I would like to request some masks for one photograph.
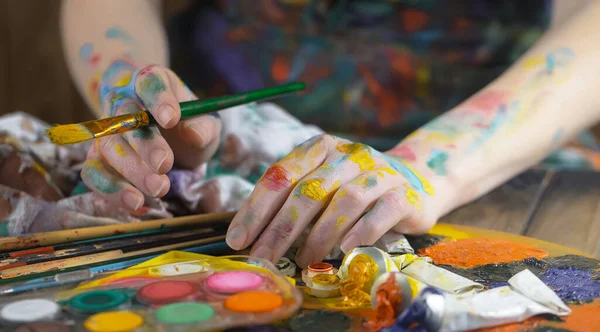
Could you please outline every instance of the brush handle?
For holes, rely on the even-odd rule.
[[[279,97],[287,94],[303,90],[305,89],[306,85],[300,82],[296,82],[279,86],[257,90],[235,95],[199,100],[188,101],[179,103],[181,110],[181,119],[183,120],[210,113],[232,107],[248,103],[267,100],[275,97]],[[150,123],[156,125],[157,123],[153,116],[148,111],[144,111],[149,115]]]

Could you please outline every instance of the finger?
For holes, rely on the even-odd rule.
[[[296,239],[321,211],[341,185],[352,180],[360,174],[360,169],[345,156],[335,154],[331,161],[325,163],[298,183],[279,212],[271,222],[253,246],[252,255],[274,261],[278,260],[289,248]]]
[[[153,171],[158,174],[165,174],[172,168],[174,161],[174,155],[172,149],[156,127],[146,127],[134,131],[126,132],[123,136],[130,146]],[[132,100],[127,100],[120,104],[114,115],[128,114],[139,111],[138,105]]]
[[[141,158],[125,140],[122,136],[116,135],[112,135],[95,140],[96,148],[103,160],[137,188],[147,195],[154,197],[163,197],[168,191],[170,184],[166,175],[159,175],[154,172],[147,163],[142,160]]]
[[[300,266],[305,267],[312,263],[321,261],[334,247],[371,205],[375,203],[377,199],[390,189],[402,184],[403,178],[396,176],[392,176],[384,172],[370,171],[359,176],[354,180],[342,186],[336,193],[328,207],[311,230],[297,256],[296,261]]]
[[[161,131],[163,135],[170,143],[178,163],[184,167],[192,167],[208,160],[214,155],[219,145],[219,141],[221,130],[221,122],[218,118],[208,115],[186,120],[179,123],[173,129]]]
[[[426,227],[426,225],[422,225],[419,217],[420,213],[419,206],[411,204],[407,197],[414,202],[416,198],[412,196],[417,194],[415,190],[408,186],[393,189],[388,191],[378,199],[374,206],[360,219],[356,223],[345,236],[341,244],[342,251],[347,252],[355,247],[363,245],[372,245],[382,236],[392,228],[397,231],[402,229],[401,225],[411,225],[408,227]]]
[[[113,174],[109,169],[102,161],[100,156],[96,150],[96,146],[92,146],[82,169],[81,174],[84,184],[93,191],[107,200],[117,205],[121,205],[130,210],[136,210],[140,208],[144,201],[144,195],[137,189],[117,175]]]
[[[180,107],[173,88],[180,81],[172,82],[167,70],[159,66],[149,66],[137,72],[134,76],[134,85],[136,94],[145,107],[150,111],[161,127],[168,129],[173,127],[179,122],[181,113]]]
[[[229,246],[234,249],[239,250],[246,248],[257,236],[274,216],[281,207],[291,192],[297,181],[307,175],[322,164],[325,160],[327,155],[326,142],[332,138],[326,135],[320,135],[312,138],[297,147],[287,156],[269,168],[257,183],[253,192],[230,223],[226,240]]]

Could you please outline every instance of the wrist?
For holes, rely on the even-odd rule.
[[[459,205],[465,199],[462,191],[456,189],[461,187],[455,176],[447,170],[443,172],[436,168],[435,164],[431,162],[428,163],[428,158],[421,158],[424,154],[417,150],[414,150],[401,145],[383,153],[397,163],[410,169],[423,184],[423,188],[430,190],[425,190],[422,194],[423,207],[422,211],[424,219],[436,221]]]

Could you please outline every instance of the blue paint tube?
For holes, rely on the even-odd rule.
[[[536,315],[547,314],[558,316],[564,316],[571,313],[571,309],[546,285],[529,270],[523,270],[508,280],[509,285],[490,289],[471,296],[463,297],[453,294],[445,293],[439,289],[431,287],[424,288],[413,302],[397,319],[393,326],[382,330],[386,332],[415,331],[439,332],[444,331],[464,331],[496,326],[512,323],[521,322]]]

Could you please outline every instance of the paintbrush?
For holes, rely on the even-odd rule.
[[[145,110],[139,112],[90,121],[77,124],[58,125],[47,130],[46,134],[53,143],[60,145],[74,144],[109,135],[124,133],[150,126],[154,126],[158,124],[156,120],[149,111]],[[202,100],[189,101],[180,103],[181,113],[181,120],[187,119],[214,112],[235,106],[252,102],[264,101],[275,97],[279,97],[287,94],[300,91],[305,88],[305,84],[297,82],[275,87],[257,90],[239,94]]]
[[[131,258],[139,256],[144,256],[174,250],[181,248],[192,247],[221,241],[225,239],[225,234],[217,235],[219,232],[212,232],[205,235],[215,235],[211,237],[199,238],[182,242],[177,238],[172,243],[161,246],[137,250],[135,248],[121,249],[81,256],[17,267],[0,271],[0,279],[9,279],[46,272],[54,271],[57,273],[69,268],[86,266],[92,264],[103,262],[108,262],[125,258]]]
[[[42,246],[50,246],[55,244],[79,241],[120,234],[139,232],[155,229],[171,228],[189,226],[194,225],[194,227],[204,226],[210,227],[216,224],[224,225],[229,223],[237,212],[226,212],[224,213],[216,213],[204,214],[173,218],[152,220],[141,222],[102,226],[98,226],[74,229],[70,229],[12,237],[0,238],[0,251],[11,251],[32,248]]]
[[[140,237],[116,239],[69,246],[62,249],[47,253],[40,253],[4,259],[0,261],[0,271],[17,267],[46,262],[54,260],[86,255],[95,253],[120,249],[127,249],[133,247],[140,249],[164,245],[172,242],[176,240],[182,242],[194,239],[213,230],[209,228],[195,228],[176,232],[171,232],[154,235]]]

